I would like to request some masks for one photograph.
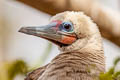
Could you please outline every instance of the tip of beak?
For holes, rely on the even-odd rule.
[[[19,32],[26,33],[27,31],[28,30],[24,27],[21,28],[17,31]]]
[[[21,29],[17,32],[19,32],[27,34],[32,35],[36,34],[36,28],[34,27],[24,27],[20,28]]]

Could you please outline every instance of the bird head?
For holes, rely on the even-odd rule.
[[[65,51],[72,51],[80,49],[87,45],[88,41],[89,43],[91,38],[94,34],[98,34],[99,36],[99,32],[97,26],[93,23],[91,19],[85,15],[83,14],[85,13],[79,12],[68,11],[64,12],[57,14],[51,18],[50,23],[48,25],[42,26],[35,26],[27,27],[23,27],[18,31],[24,33],[31,35],[37,36],[48,40],[54,43],[59,46],[60,50]]]

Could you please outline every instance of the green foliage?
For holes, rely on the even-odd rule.
[[[101,73],[99,77],[100,80],[120,80],[120,71],[115,72],[115,69],[117,65],[120,61],[120,57],[118,58],[114,61],[114,66],[113,67],[109,69],[109,71],[105,73]]]
[[[1,70],[0,75],[0,80],[14,80],[14,79],[18,74],[23,75],[25,75],[28,71],[36,69],[36,67],[41,66],[45,61],[49,55],[50,52],[52,48],[52,44],[50,42],[46,48],[45,52],[44,53],[40,59],[39,62],[36,62],[40,64],[34,65],[35,67],[31,69],[30,68],[31,67],[27,67],[29,66],[24,62],[26,61],[20,60],[16,60],[12,62],[5,62],[1,65],[3,66],[0,66],[0,72]],[[30,69],[31,70],[27,70],[29,69]]]
[[[119,61],[120,63],[120,57],[119,57],[114,61],[114,65],[115,67],[118,63]]]
[[[16,75],[21,74],[23,75],[27,73],[28,69],[27,65],[24,61],[20,60],[17,60],[13,62],[13,63],[5,65],[8,66],[7,68],[9,80],[13,80],[13,79]]]

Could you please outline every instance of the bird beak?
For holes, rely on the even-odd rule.
[[[38,27],[23,27],[18,31],[24,33],[31,35],[34,35],[40,37],[41,37],[50,41],[57,44],[61,43],[64,44],[70,44],[73,42],[70,40],[74,40],[74,37],[69,36],[71,37],[69,37],[65,35],[64,35],[61,33],[59,33],[59,30],[55,27],[59,24],[55,23],[50,23],[49,25]]]

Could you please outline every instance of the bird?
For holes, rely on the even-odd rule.
[[[26,80],[99,80],[99,76],[100,74],[105,72],[105,59],[103,46],[102,39],[100,32],[97,25],[95,24],[91,18],[82,12],[78,11],[77,12],[73,11],[66,11],[57,14],[51,18],[49,24],[48,24],[44,26],[29,26],[20,28],[19,32],[21,32],[29,35],[33,35],[38,37],[43,38],[57,45],[59,50],[60,50],[60,54],[59,54],[49,63],[48,64],[30,72],[25,79]]]

